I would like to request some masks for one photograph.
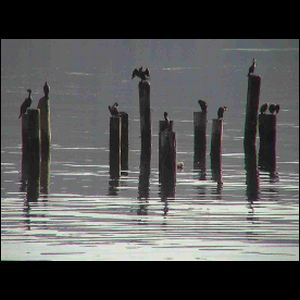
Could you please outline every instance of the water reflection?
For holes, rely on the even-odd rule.
[[[117,196],[118,194],[119,189],[118,189],[120,182],[119,183],[119,178],[110,178],[109,183],[108,194],[106,195],[113,196]]]
[[[247,188],[246,189],[246,194],[248,201],[252,202],[259,199],[259,172],[257,166],[256,146],[252,144],[246,144],[245,147],[245,159],[246,181]]]

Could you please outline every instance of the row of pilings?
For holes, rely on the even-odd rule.
[[[261,81],[261,77],[253,74],[248,76],[248,85],[245,126],[244,131],[244,146],[247,194],[250,198],[257,197],[259,189],[259,176],[258,165],[261,170],[268,171],[274,176],[276,172],[276,115],[258,114]],[[173,120],[167,121],[163,120],[159,122],[159,159],[158,163],[159,177],[159,181],[162,186],[162,190],[167,190],[166,195],[173,195],[176,181],[176,134],[173,130]],[[139,87],[140,128],[141,138],[140,175],[140,184],[142,189],[149,184],[150,167],[151,155],[151,123],[150,100],[150,83],[146,80],[140,80]],[[123,112],[116,116],[112,116],[110,120],[110,172],[111,178],[116,178],[120,176],[121,169],[128,169],[128,114]],[[207,122],[207,112],[194,112],[194,169],[200,170],[200,179],[206,179],[206,152],[207,144],[206,140]],[[211,144],[210,151],[212,180],[216,181],[220,187],[223,183],[222,174],[222,151],[223,119],[212,119]],[[259,123],[259,135],[260,139],[259,160],[257,166],[256,149],[256,144],[257,122]]]
[[[276,177],[276,115],[258,114],[261,79],[259,75],[248,75],[248,85],[244,139],[245,167],[246,173],[247,193],[250,198],[257,197],[259,189],[259,173],[258,169],[270,172],[272,178]],[[49,180],[51,135],[50,114],[50,104],[49,97],[42,97],[39,102],[37,109],[28,109],[22,118],[22,188],[27,187],[27,199],[36,200],[40,191],[48,194]],[[149,187],[149,182],[151,159],[151,136],[150,83],[146,80],[140,80],[139,85],[139,98],[141,145],[140,166],[139,197],[147,196],[145,192]],[[174,195],[176,179],[176,134],[173,130],[173,121],[161,120],[159,124],[159,180],[163,195],[170,196]],[[111,179],[115,180],[121,176],[121,170],[128,170],[128,115],[125,111],[110,118],[109,154],[109,167]],[[194,112],[194,169],[200,170],[200,179],[206,180],[206,150],[207,112]],[[212,124],[210,157],[211,163],[212,179],[217,182],[218,186],[223,184],[222,175],[222,145],[223,119],[213,119]],[[258,164],[256,156],[256,145],[257,123],[258,123],[260,143]]]

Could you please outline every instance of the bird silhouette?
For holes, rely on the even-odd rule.
[[[198,99],[198,102],[201,108],[202,112],[207,112],[207,106],[206,102],[200,99],[199,101]]]
[[[275,104],[271,104],[269,107],[269,111],[272,115],[273,114],[276,112],[276,105]]]
[[[249,67],[248,76],[251,74],[253,74],[256,67],[256,60],[257,59],[253,58],[252,65]]]
[[[260,108],[260,112],[261,114],[265,114],[266,110],[267,112],[268,107],[268,103],[263,104]]]
[[[278,114],[280,109],[280,105],[278,104],[275,105],[275,110],[276,114]]]
[[[27,110],[30,106],[32,104],[31,89],[27,89],[28,94],[29,93],[27,98],[25,99],[20,108],[20,114],[18,118],[20,119],[26,112]]]
[[[225,106],[223,106],[219,108],[217,113],[219,121],[220,120],[224,117],[223,116],[224,112],[227,111],[227,107]]]
[[[112,106],[108,106],[108,108],[112,116],[114,116],[119,114],[118,108],[118,104],[116,101]]]
[[[165,129],[170,129],[170,121],[168,117],[168,113],[166,112],[164,112],[165,127]]]
[[[143,67],[138,68],[140,69],[135,68],[132,73],[132,77],[131,79],[135,78],[133,77],[138,77],[142,80],[146,80],[150,78],[150,73],[148,68],[145,69],[145,71],[143,71]]]
[[[47,82],[48,81],[46,81],[43,88],[45,97],[48,97],[49,96],[50,88]]]

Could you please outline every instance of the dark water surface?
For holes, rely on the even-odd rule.
[[[299,260],[299,49],[225,49],[214,50],[215,59],[205,63],[204,59],[189,64],[189,60],[172,59],[172,65],[167,62],[148,64],[151,72],[152,154],[149,190],[139,190],[140,141],[138,97],[138,82],[130,79],[132,68],[144,63],[139,61],[115,68],[68,69],[64,67],[34,67],[21,71],[1,65],[1,260]],[[247,87],[247,70],[253,56],[258,60],[257,72],[262,78],[260,103],[269,102],[278,103],[282,106],[277,121],[277,164],[278,180],[274,180],[268,172],[260,172],[258,199],[248,199],[243,148],[243,136]],[[46,77],[51,87],[50,97],[52,138],[49,193],[41,192],[37,201],[28,201],[21,182],[21,122],[17,119],[20,105],[26,95],[26,88],[33,88],[34,109],[42,95],[42,87]],[[167,111],[174,124],[177,140],[177,161],[184,161],[184,169],[178,172],[175,197],[166,198],[161,195],[158,179],[158,122],[163,116],[163,111]],[[117,181],[110,181],[108,170],[109,116],[107,106],[118,100],[120,109],[129,113],[129,171]],[[200,110],[196,101],[201,98],[208,101],[207,161],[207,180],[199,180],[199,174],[193,171],[193,111]],[[223,157],[223,187],[219,189],[211,177],[209,150],[210,146],[211,119],[216,117],[216,110],[221,105],[227,105],[229,109],[224,116]]]

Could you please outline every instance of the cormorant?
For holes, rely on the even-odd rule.
[[[27,98],[25,99],[20,108],[20,114],[18,118],[21,118],[26,112],[27,108],[29,108],[32,102],[31,93],[32,92],[31,89],[27,89],[28,94],[29,93]]]
[[[223,118],[223,115],[226,110],[227,112],[227,107],[225,106],[223,106],[219,108],[217,114],[218,114],[218,118],[219,120]]]
[[[46,97],[50,96],[49,95],[50,88],[47,82],[48,81],[46,81],[43,88],[45,96]]]
[[[168,117],[168,113],[166,112],[164,112],[164,116],[166,127],[165,129],[169,129],[170,125],[170,121]]]
[[[150,73],[148,68],[145,69],[145,71],[143,71],[143,67],[141,67],[138,69],[135,68],[132,73],[132,80],[134,77],[138,77],[142,80],[146,80],[150,78]]]
[[[118,107],[118,103],[116,102],[112,105],[114,106],[108,106],[108,108],[112,116],[117,115],[119,114]]]
[[[280,109],[280,105],[278,104],[276,104],[275,107],[276,114],[278,114]]]
[[[256,60],[257,59],[253,58],[252,64],[249,69],[248,74],[248,76],[253,73],[254,73],[254,71],[256,67]]]
[[[273,113],[276,112],[276,105],[275,104],[271,104],[269,107],[269,110],[271,114],[275,114]]]
[[[206,102],[200,99],[199,101],[198,99],[198,102],[201,108],[202,112],[207,112],[207,106]]]
[[[263,104],[260,108],[260,113],[263,114],[267,111],[268,107],[268,103]]]

